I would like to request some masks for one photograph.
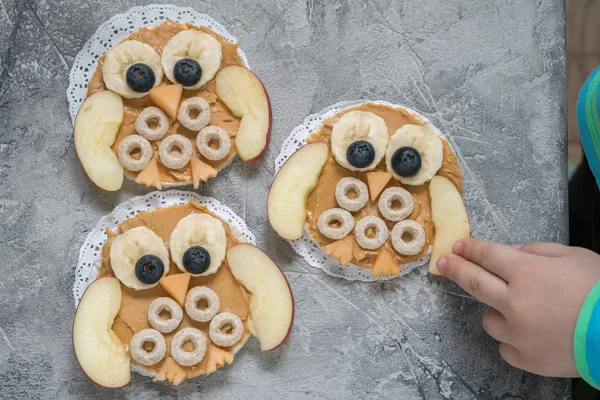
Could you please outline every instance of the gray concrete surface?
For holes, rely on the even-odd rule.
[[[458,150],[465,175],[465,195],[475,236],[510,243],[546,240],[567,241],[564,19],[563,0],[442,0],[232,1],[176,1],[206,13],[224,24],[241,42],[251,64],[270,92],[274,114],[272,143],[264,159],[250,166],[238,161],[204,188],[204,193],[216,197],[245,218],[260,243],[286,271],[296,297],[297,311],[293,334],[282,349],[262,354],[255,339],[239,354],[234,365],[175,387],[135,375],[127,387],[114,391],[94,387],[77,365],[71,347],[71,324],[74,313],[71,291],[79,248],[89,230],[118,203],[147,190],[129,183],[118,194],[104,193],[87,179],[76,157],[65,93],[69,69],[78,51],[104,20],[144,1],[115,2],[95,0],[77,1],[0,1],[0,355],[0,399],[150,398],[303,399],[569,399],[568,381],[536,377],[509,367],[497,355],[497,344],[484,333],[479,319],[486,308],[447,281],[432,279],[422,270],[390,283],[353,283],[329,277],[307,265],[270,229],[265,216],[266,189],[272,179],[273,162],[285,137],[307,115],[339,101],[360,98],[384,99],[421,110],[448,135]]]

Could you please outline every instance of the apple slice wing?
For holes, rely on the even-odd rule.
[[[122,98],[117,94],[107,90],[96,93],[87,98],[80,108],[75,121],[74,130],[74,140],[77,153],[87,175],[97,186],[108,191],[115,191],[121,188],[123,180],[123,168],[111,148],[114,143],[124,117],[124,110]]]
[[[239,244],[227,250],[227,260],[234,277],[247,288],[252,295],[250,303],[249,324],[250,330],[258,339],[261,344],[261,349],[265,351],[273,350],[285,341],[291,329],[294,313],[294,303],[290,287],[285,276],[281,270],[269,256],[257,247],[249,244]]]
[[[73,327],[73,344],[76,357],[81,367],[88,377],[98,385],[114,388],[126,385],[130,380],[130,359],[123,345],[111,328],[114,320],[120,308],[121,302],[121,288],[118,278],[106,277],[96,280],[89,286],[82,297],[76,312]]]
[[[470,237],[470,224],[466,208],[460,193],[454,184],[447,178],[440,176],[435,176],[430,182],[429,189],[431,200],[432,219],[435,227],[435,236],[433,244],[431,257],[429,263],[429,273],[437,276],[441,275],[436,265],[440,256],[452,252],[452,247],[458,240]]]
[[[266,149],[270,138],[272,118],[270,99],[264,86],[257,76],[245,67],[233,65],[221,69],[215,77],[217,94],[220,100],[224,102],[234,115],[241,118],[240,124],[235,139],[236,148],[239,155],[244,161],[251,162],[260,158]]]
[[[275,231],[282,237],[289,240],[294,240],[302,237],[306,220],[307,200],[309,195],[316,186],[319,178],[329,156],[329,147],[323,143],[311,143],[304,146],[294,153],[284,164],[276,175],[269,191],[267,209],[269,222]]]

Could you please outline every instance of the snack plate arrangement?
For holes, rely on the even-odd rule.
[[[426,118],[416,111],[384,101],[359,100],[339,103],[306,118],[303,124],[295,128],[284,143],[280,154],[276,159],[276,174],[269,194],[268,209],[269,221],[278,234],[289,241],[296,253],[303,257],[307,263],[333,276],[360,281],[387,280],[405,274],[429,261],[429,272],[436,275],[435,263],[440,255],[451,250],[451,243],[470,234],[469,220],[462,197],[462,173],[449,143],[440,131]],[[375,234],[375,241],[368,237],[368,233]]]
[[[268,145],[271,128],[271,108],[269,96],[259,78],[250,71],[245,55],[225,28],[211,18],[188,8],[179,8],[169,4],[134,8],[112,18],[101,26],[78,55],[72,67],[68,92],[69,108],[74,125],[74,141],[80,161],[89,178],[102,189],[109,191],[120,190],[125,176],[149,187],[164,188],[193,184],[197,189],[200,183],[214,177],[237,156],[248,162],[259,160]]]
[[[175,384],[202,374],[209,374],[234,361],[234,356],[252,335],[257,337],[263,350],[268,351],[278,347],[287,338],[293,322],[294,307],[292,294],[284,274],[266,254],[253,245],[254,237],[242,219],[217,201],[191,192],[167,191],[136,197],[118,206],[108,215],[102,218],[88,236],[81,250],[74,288],[74,296],[77,307],[73,328],[73,339],[76,357],[85,373],[97,384],[107,387],[121,387],[130,381],[130,369],[154,377],[155,382],[167,380]]]

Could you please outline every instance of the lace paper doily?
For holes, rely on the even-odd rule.
[[[306,144],[306,140],[315,129],[326,119],[346,109],[360,104],[369,103],[389,106],[407,111],[422,123],[426,127],[440,136],[444,137],[440,130],[425,117],[415,111],[405,107],[382,101],[357,100],[341,102],[333,105],[320,112],[305,117],[303,124],[296,127],[284,142],[280,153],[275,160],[275,174],[293,153]],[[326,255],[322,249],[313,241],[305,229],[303,238],[289,242],[296,253],[303,257],[306,262],[312,266],[320,269],[329,275],[350,280],[357,280],[366,282],[392,279],[396,277],[390,274],[376,278],[371,277],[371,269],[359,267],[355,265],[342,266],[335,258]],[[431,248],[428,255],[412,263],[402,265],[401,277],[416,268],[423,265],[429,261]]]
[[[248,228],[245,222],[230,209],[213,198],[201,196],[193,192],[173,190],[163,192],[156,191],[143,196],[137,196],[119,205],[108,215],[100,219],[96,226],[88,235],[81,248],[75,275],[75,280],[73,288],[73,293],[76,309],[85,290],[97,277],[102,259],[102,247],[108,238],[105,232],[107,228],[116,231],[119,224],[141,212],[179,204],[185,204],[192,200],[205,207],[229,224],[231,231],[240,242],[255,244],[255,238]],[[156,372],[137,364],[132,364],[132,370],[147,376],[154,376]],[[243,342],[234,347],[234,354],[238,352],[247,342]]]
[[[236,39],[220,24],[207,15],[200,13],[189,7],[179,7],[172,5],[153,4],[139,7],[134,7],[121,14],[117,14],[101,25],[94,34],[86,43],[76,57],[70,72],[70,82],[67,92],[70,116],[73,124],[77,113],[86,96],[88,82],[96,69],[99,57],[104,54],[131,33],[144,27],[153,26],[161,23],[168,19],[181,23],[189,23],[199,26],[205,26],[224,37],[232,43],[237,43]],[[238,46],[238,54],[247,68],[249,68],[247,59],[243,51]]]

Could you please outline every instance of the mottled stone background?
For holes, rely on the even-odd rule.
[[[559,0],[400,0],[276,1],[262,0],[176,1],[212,16],[240,40],[251,64],[270,92],[274,113],[272,145],[262,160],[249,166],[238,160],[202,191],[223,201],[246,220],[259,242],[284,269],[295,293],[297,310],[293,333],[285,346],[271,353],[262,353],[255,339],[239,354],[234,365],[175,387],[134,374],[128,387],[115,391],[97,388],[82,374],[71,349],[72,287],[79,248],[90,229],[119,202],[147,191],[129,182],[119,193],[104,193],[88,180],[76,157],[65,95],[70,67],[78,51],[104,20],[143,2],[94,0],[74,2],[1,0],[0,5],[0,387],[0,398],[15,399],[121,398],[126,399],[173,398],[278,399],[569,399],[568,381],[535,377],[507,366],[497,354],[497,344],[484,333],[479,319],[486,308],[449,282],[430,278],[423,269],[391,283],[353,283],[329,277],[305,264],[270,228],[265,217],[266,190],[273,176],[273,162],[285,137],[305,116],[340,101],[359,98],[384,99],[421,110],[448,135],[457,150],[465,176],[465,196],[475,236],[510,243],[546,240],[567,241],[564,3]]]

